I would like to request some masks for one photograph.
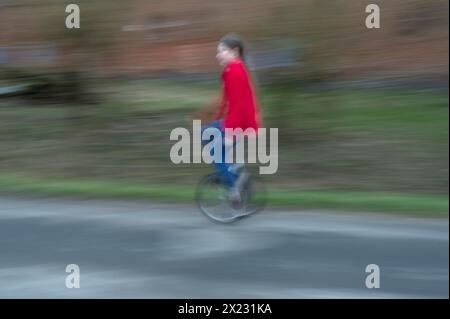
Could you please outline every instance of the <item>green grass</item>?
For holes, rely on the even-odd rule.
[[[361,92],[348,92],[340,96],[340,102],[341,106],[335,115],[338,122],[342,127],[353,129],[359,129],[370,130],[378,132],[388,132],[398,135],[407,135],[414,138],[425,138],[440,141],[444,140],[448,142],[448,93],[444,92],[408,91],[409,92],[395,91],[391,91],[371,92],[363,91]]]
[[[323,208],[349,210],[370,211],[400,214],[413,216],[432,217],[448,217],[449,202],[448,197],[440,196],[419,196],[404,194],[399,194],[360,192],[314,192],[309,191],[305,192],[277,192],[269,195],[269,201],[271,205],[289,206],[296,207]]]
[[[367,90],[356,90],[350,91],[342,90],[326,91],[318,93],[312,93],[291,89],[285,89],[273,90],[269,89],[261,96],[266,115],[274,118],[276,123],[287,125],[289,129],[294,130],[301,127],[317,131],[348,132],[369,132],[389,137],[394,136],[400,136],[423,141],[448,142],[449,131],[448,120],[449,113],[448,104],[448,91],[431,91]]]
[[[291,188],[314,189],[315,191],[296,192],[279,190],[269,193],[269,205],[276,206],[340,209],[346,210],[392,212],[409,215],[432,216],[448,216],[448,194],[448,91],[430,90],[334,90],[311,91],[304,88],[284,87],[262,87],[258,89],[266,127],[279,127],[280,169],[267,186],[273,190],[280,184]],[[191,127],[189,114],[203,105],[220,89],[219,82],[182,82],[144,80],[130,81],[94,82],[103,97],[101,105],[79,105],[45,104],[23,99],[0,101],[0,191],[25,192],[102,197],[145,198],[172,201],[193,202],[193,188],[175,184],[181,179],[197,178],[204,173],[194,166],[175,167],[168,162],[170,129],[178,126]],[[74,180],[54,179],[50,176],[72,176]],[[442,195],[430,196],[408,195],[422,193]],[[353,193],[344,190],[357,188],[362,191]],[[35,180],[28,176],[41,176]]]
[[[359,192],[317,192],[307,191],[303,192],[283,191],[271,191],[268,195],[268,206],[279,207],[304,208],[320,208],[351,211],[362,211],[387,213],[421,217],[438,217],[443,218],[448,217],[449,201],[447,196],[434,196]],[[132,184],[109,181],[75,180],[65,180],[53,178],[32,178],[20,176],[1,176],[0,181],[0,193],[26,193],[46,195],[77,196],[85,196],[103,198],[148,199],[166,202],[176,202],[180,203],[187,202],[193,203],[194,197],[194,188],[187,186],[157,185]]]

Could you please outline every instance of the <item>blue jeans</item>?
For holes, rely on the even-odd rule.
[[[218,143],[212,147],[210,155],[213,157],[213,165],[223,184],[227,187],[233,187],[238,177],[238,175],[230,171],[234,164],[232,163],[226,163],[225,160],[226,149],[224,141],[224,131],[221,127],[222,120],[217,120],[202,126],[201,133],[203,134],[204,130],[208,128],[216,128],[220,130],[221,134],[221,142],[223,143]],[[214,152],[219,147],[221,147],[222,153],[221,161],[216,161],[214,157]],[[210,142],[214,138],[212,137],[208,140],[202,141],[203,146],[204,145]],[[228,147],[236,147],[234,142],[233,145]]]

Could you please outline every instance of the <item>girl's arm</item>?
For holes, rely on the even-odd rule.
[[[226,104],[225,91],[226,90],[222,89],[222,93],[220,97],[220,100],[218,100],[219,104],[219,110],[214,117],[214,120],[217,120],[222,118],[225,114]]]
[[[228,69],[224,74],[224,90],[226,98],[228,105],[228,111],[227,116],[225,120],[225,127],[236,128],[241,127],[243,114],[245,114],[246,104],[247,100],[243,99],[246,89],[248,89],[248,80],[239,65],[235,64]]]
[[[225,105],[223,97],[223,94],[221,93],[222,94],[215,97],[203,108],[193,113],[192,116],[193,119],[199,119],[203,122],[207,122],[218,119],[223,115],[224,111]]]

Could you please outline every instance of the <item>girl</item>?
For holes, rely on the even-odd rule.
[[[213,163],[224,184],[228,187],[230,191],[229,195],[232,200],[239,200],[240,191],[236,186],[236,182],[239,176],[236,174],[232,163],[225,163],[225,149],[229,147],[235,147],[235,142],[231,139],[225,138],[224,129],[229,128],[233,129],[240,128],[244,131],[250,127],[256,134],[261,124],[260,113],[250,75],[244,61],[244,54],[245,54],[243,42],[236,35],[227,35],[219,41],[216,57],[223,69],[221,77],[222,83],[222,91],[221,98],[216,102],[214,106],[219,108],[211,123],[202,127],[202,131],[209,127],[214,127],[221,130],[223,140],[221,144],[222,148],[222,161]],[[211,155],[215,152],[213,148]]]

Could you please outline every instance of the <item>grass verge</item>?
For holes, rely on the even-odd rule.
[[[311,208],[378,212],[409,216],[426,217],[437,217],[444,218],[448,217],[449,201],[448,196],[439,196],[407,194],[400,194],[357,192],[306,191],[302,192],[286,191],[272,191],[267,194],[268,206],[299,208]],[[19,176],[0,176],[0,193],[28,193],[44,195],[79,196],[85,196],[103,198],[150,199],[166,202],[193,202],[194,196],[194,186],[153,185],[122,183],[115,181],[67,180],[52,178],[35,178]]]

